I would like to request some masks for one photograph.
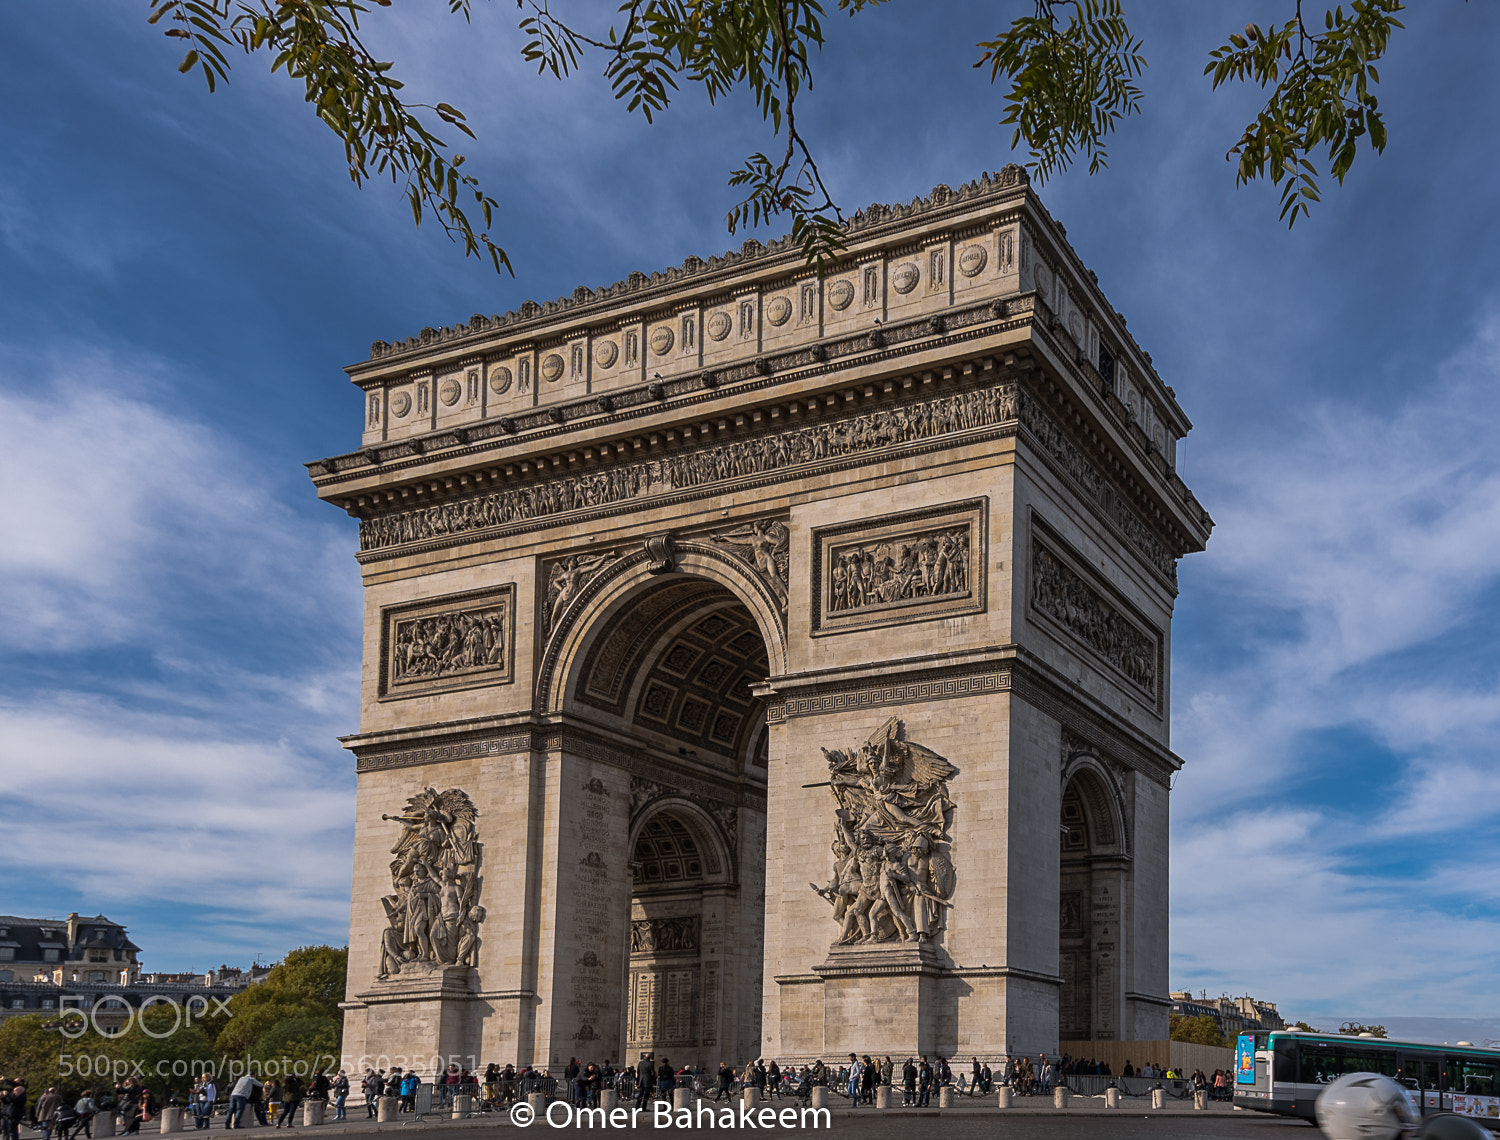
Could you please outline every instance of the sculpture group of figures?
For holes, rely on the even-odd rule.
[[[624,464],[602,471],[540,481],[524,487],[361,520],[361,550],[464,533],[673,491],[1016,420],[1017,396],[1014,384],[1004,384],[850,416],[841,420],[782,431],[660,459]]]
[[[666,953],[694,951],[699,947],[699,920],[697,915],[688,915],[632,921],[631,930],[631,953]]]
[[[479,611],[462,611],[396,622],[392,663],[392,681],[397,682],[419,678],[438,678],[472,669],[493,667],[505,663],[506,617],[503,607]]]
[[[1157,645],[1067,566],[1043,547],[1033,545],[1033,605],[1060,622],[1144,689],[1155,693],[1157,673]]]
[[[964,526],[879,542],[836,549],[831,558],[828,612],[835,613],[901,601],[966,593],[969,589],[969,529]]]
[[[938,936],[944,925],[957,878],[949,856],[954,805],[947,792],[947,780],[958,773],[950,762],[923,746],[907,740],[903,723],[892,716],[859,748],[847,750],[823,750],[829,764],[829,786],[836,802],[833,877],[826,887],[811,887],[833,905],[839,944],[924,941]]]
[[[383,932],[380,978],[389,978],[411,963],[477,966],[480,944],[479,929],[486,912],[479,904],[481,845],[476,838],[475,809],[467,794],[457,788],[440,792],[430,787],[410,798],[402,815],[382,815],[382,819],[400,822],[404,830],[392,850],[391,873],[394,893],[381,899],[390,923]]]

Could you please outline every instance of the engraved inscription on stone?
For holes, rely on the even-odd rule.
[[[475,684],[501,683],[511,679],[513,635],[514,585],[384,610],[384,650],[382,664],[381,697],[388,697]]]
[[[1155,695],[1157,688],[1157,665],[1159,638],[1145,633],[1068,565],[1033,537],[1031,582],[1033,607],[1060,623],[1071,633],[1141,688]]]

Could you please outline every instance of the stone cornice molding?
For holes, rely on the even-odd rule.
[[[923,316],[760,355],[753,359],[701,370],[662,381],[619,388],[607,393],[607,406],[596,396],[542,405],[501,418],[363,447],[355,451],[307,463],[308,471],[324,497],[338,497],[341,484],[430,467],[438,450],[444,463],[480,458],[485,462],[514,461],[496,449],[515,450],[576,435],[581,425],[591,429],[626,428],[630,421],[679,412],[692,419],[698,406],[774,389],[778,399],[796,399],[808,394],[790,391],[789,384],[840,378],[851,366],[895,365],[899,372],[902,359],[947,347],[958,349],[976,339],[1029,329],[1037,312],[1046,313],[1045,303],[1032,292],[955,308],[937,317]],[[709,419],[725,414],[710,410]],[[750,409],[734,409],[741,416]]]
[[[890,660],[854,669],[834,669],[770,678],[755,691],[767,701],[767,718],[772,725],[808,716],[882,709],[912,703],[1009,693],[1059,721],[1072,736],[1165,787],[1183,762],[1168,749],[1151,738],[1119,723],[1116,716],[1080,687],[1018,644],[957,653]]]
[[[339,738],[345,747],[356,753],[356,772],[363,773],[503,755],[544,754],[566,752],[618,768],[638,778],[667,783],[698,800],[765,811],[766,791],[752,784],[729,784],[707,764],[700,770],[639,739],[604,730],[565,718],[529,718],[521,725],[509,720],[497,726],[492,718],[475,721],[441,722],[414,727],[397,733],[374,733]]]

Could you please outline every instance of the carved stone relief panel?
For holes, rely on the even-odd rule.
[[[382,649],[379,694],[381,699],[393,699],[451,689],[512,682],[514,663],[515,585],[511,583],[500,587],[387,608],[382,611]]]
[[[1056,625],[1135,687],[1149,695],[1153,705],[1159,701],[1162,666],[1162,637],[1160,631],[1094,575],[1075,554],[1037,519],[1032,520],[1030,611],[1047,623]]]
[[[953,764],[926,747],[907,738],[903,721],[891,716],[864,743],[849,749],[823,749],[829,768],[828,786],[835,800],[832,879],[825,887],[809,886],[833,906],[833,917],[839,926],[835,944],[935,941],[943,931],[957,879],[951,857],[951,830],[956,809],[948,793],[948,780],[960,773]]]
[[[403,831],[391,850],[392,893],[380,899],[389,922],[382,932],[380,978],[450,965],[477,966],[480,949],[479,928],[486,915],[480,904],[482,844],[476,839],[476,811],[468,795],[457,787],[440,792],[430,786],[408,799],[403,813],[382,816],[382,820],[400,823]]]
[[[983,611],[985,607],[985,584],[987,499],[981,498],[875,519],[816,529],[812,535],[814,576],[811,630],[814,636]]]

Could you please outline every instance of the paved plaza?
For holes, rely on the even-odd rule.
[[[1255,1136],[1269,1140],[1310,1135],[1309,1125],[1297,1120],[1239,1111],[1216,1105],[1203,1112],[1177,1105],[1154,1112],[1138,1106],[1112,1110],[1088,1107],[1059,1110],[1039,1105],[1004,1110],[968,1107],[946,1110],[832,1110],[829,1127],[754,1129],[760,1135],[790,1136],[833,1133],[855,1140],[901,1140],[937,1137],[941,1140],[1103,1140],[1114,1137],[1169,1137],[1182,1140],[1222,1140]],[[491,1117],[456,1121],[436,1116],[375,1126],[362,1119],[324,1126],[320,1131],[346,1136],[397,1135],[419,1130],[461,1133],[468,1140],[501,1134],[513,1140],[523,1137],[599,1137],[619,1133],[701,1138],[723,1133],[726,1129],[657,1129],[651,1126],[649,1113],[642,1113],[636,1129],[552,1128],[539,1121],[525,1129],[514,1126],[502,1112]]]

